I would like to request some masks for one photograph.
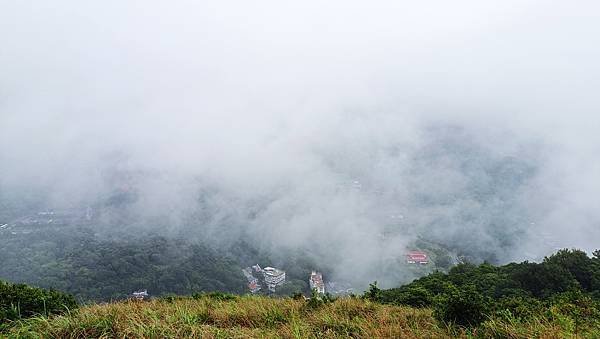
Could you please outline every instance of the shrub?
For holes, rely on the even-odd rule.
[[[487,314],[489,314],[489,302],[477,291],[473,285],[467,285],[461,289],[457,289],[449,294],[439,298],[436,304],[434,313],[439,320],[455,324],[466,327],[476,326],[485,320]]]
[[[575,335],[579,332],[580,328],[600,328],[600,304],[596,302],[588,295],[580,290],[572,290],[567,292],[559,294],[553,297],[551,301],[550,316],[552,318],[566,316],[573,321]]]
[[[296,292],[291,295],[291,297],[292,299],[297,300],[301,300],[305,298],[303,294],[300,292]]]
[[[325,304],[331,303],[335,301],[336,299],[332,297],[329,293],[327,293],[323,295],[319,294],[316,289],[313,289],[312,292],[311,298],[307,299],[307,306],[310,308],[317,308]]]
[[[494,313],[501,318],[506,315],[507,315],[518,320],[527,320],[532,318],[541,314],[544,308],[543,303],[533,297],[511,296],[509,297],[505,297],[498,300],[493,304]]]
[[[23,284],[12,284],[0,281],[0,324],[13,320],[40,315],[60,314],[72,309],[77,308],[77,303],[73,296],[54,290],[47,290],[33,287]]]

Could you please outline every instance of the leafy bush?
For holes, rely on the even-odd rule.
[[[477,291],[473,285],[468,285],[461,289],[457,289],[451,293],[440,298],[436,305],[434,313],[439,320],[456,324],[462,326],[474,326],[478,325],[485,320],[487,314],[489,314],[490,304],[488,300],[482,294]]]
[[[532,297],[508,296],[510,297],[504,297],[495,301],[492,306],[496,315],[502,317],[509,315],[512,318],[519,320],[525,320],[530,319],[542,313],[544,309],[543,303],[539,300]]]
[[[330,303],[332,303],[337,299],[333,297],[328,293],[322,295],[318,293],[316,289],[313,289],[312,292],[311,297],[306,300],[307,302],[307,306],[310,308],[317,308],[321,306]]]
[[[572,321],[573,327],[573,331],[576,335],[583,328],[600,328],[600,303],[594,300],[588,295],[577,289],[556,295],[552,298],[551,305],[549,312],[549,318],[561,318],[561,316],[566,317]]]
[[[73,296],[54,290],[46,290],[29,286],[24,284],[12,284],[0,281],[0,324],[10,321],[40,315],[60,314],[77,308],[77,303]]]
[[[305,298],[303,294],[300,292],[296,292],[291,295],[291,297],[292,299],[297,300],[301,300]]]

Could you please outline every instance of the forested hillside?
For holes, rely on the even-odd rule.
[[[147,289],[156,295],[168,293],[187,294],[199,291],[211,291],[216,290],[241,293],[246,285],[239,263],[223,253],[218,253],[206,246],[191,244],[183,240],[170,240],[159,236],[112,240],[99,240],[88,234],[74,232],[70,236],[40,233],[33,233],[26,237],[12,236],[2,240],[0,253],[3,263],[0,267],[0,277],[9,277],[13,280],[66,291],[75,295],[81,300],[105,300],[126,298],[131,292],[140,289]]]
[[[40,290],[22,285],[0,284],[0,305],[3,311],[0,315],[0,333],[11,337],[78,338],[130,337],[287,338],[370,338],[393,337],[430,338],[565,338],[569,337],[598,338],[600,325],[600,251],[590,258],[583,252],[575,250],[562,250],[539,263],[514,263],[502,266],[461,264],[451,269],[448,274],[436,272],[399,288],[380,290],[375,282],[364,294],[336,298],[314,292],[309,299],[302,296],[271,298],[260,296],[243,296],[220,293],[197,293],[190,296],[167,296],[146,301],[134,300],[85,305],[77,309],[72,298],[57,292]]]
[[[372,300],[385,303],[435,309],[436,316],[441,320],[465,326],[476,326],[494,316],[521,321],[528,321],[535,318],[556,319],[563,313],[568,315],[573,326],[600,326],[600,251],[595,252],[591,259],[584,251],[564,249],[546,258],[540,263],[523,262],[499,266],[495,266],[485,263],[480,265],[462,264],[452,268],[447,274],[439,272],[431,274],[399,288],[381,290],[374,284],[366,296]]]
[[[46,288],[53,288],[73,294],[79,301],[106,301],[127,298],[134,290],[147,289],[154,297],[169,294],[188,294],[205,291],[218,291],[234,293],[245,293],[247,281],[242,274],[242,268],[255,264],[271,265],[275,262],[287,272],[287,282],[277,290],[277,295],[289,295],[299,292],[309,294],[307,278],[316,265],[312,259],[301,252],[288,252],[275,255],[261,251],[244,242],[239,242],[229,247],[219,247],[201,241],[142,233],[121,232],[109,234],[95,234],[93,228],[63,225],[59,227],[37,226],[33,230],[14,232],[0,230],[0,257],[2,261],[0,268],[0,279],[31,284]]]

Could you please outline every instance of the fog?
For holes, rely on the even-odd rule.
[[[216,243],[232,243],[244,237],[268,249],[308,249],[343,278],[353,275],[370,279],[373,266],[403,255],[420,237],[499,262],[540,258],[558,247],[576,247],[591,251],[600,243],[600,210],[596,207],[600,190],[600,44],[599,3],[590,0],[574,3],[539,1],[378,2],[338,1],[326,2],[244,1],[192,2],[103,1],[98,3],[17,1],[0,3],[0,187],[5,197],[25,189],[43,192],[48,206],[85,206],[105,197],[124,183],[113,173],[127,173],[127,185],[134,187],[138,198],[130,207],[141,221],[156,224],[167,234],[189,233]],[[403,278],[400,273],[383,279],[388,285]]]

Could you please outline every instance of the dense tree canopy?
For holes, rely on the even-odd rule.
[[[588,303],[597,309],[600,302],[600,252],[595,252],[591,259],[584,251],[563,249],[546,258],[540,263],[524,262],[498,266],[488,264],[474,265],[466,263],[455,266],[447,273],[436,272],[398,288],[383,290],[374,298],[367,292],[367,297],[386,303],[401,304],[420,307],[434,307],[439,318],[462,325],[469,326],[485,320],[485,316],[493,313],[509,311],[511,315],[523,317],[536,313],[542,304],[549,305],[571,303],[575,305]]]
[[[168,293],[181,294],[189,294],[202,291],[224,291],[242,293],[245,287],[245,281],[238,263],[226,254],[219,253],[209,247],[180,240],[175,240],[157,236],[134,238],[107,239],[95,237],[84,232],[73,232],[71,236],[41,233],[32,233],[28,238],[18,237],[4,240],[0,251],[0,255],[5,261],[0,267],[0,277],[11,277],[11,281],[28,283],[38,286],[67,291],[82,300],[99,300],[122,299],[137,289],[146,289],[153,295],[160,295]]]

